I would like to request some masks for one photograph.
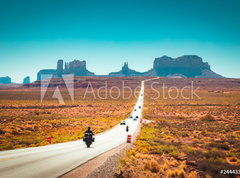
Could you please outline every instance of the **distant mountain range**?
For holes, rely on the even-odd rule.
[[[127,77],[146,76],[174,78],[224,78],[224,77],[212,71],[209,64],[207,62],[203,62],[202,58],[196,55],[186,55],[176,58],[172,58],[167,56],[163,56],[155,59],[153,63],[153,68],[145,72],[140,72],[133,70],[128,67],[128,63],[125,62],[121,70],[117,72],[112,72],[107,75],[104,75],[104,77]],[[57,69],[44,69],[39,71],[37,75],[37,80],[41,80],[52,77],[55,78],[59,78],[65,75],[73,74],[76,76],[97,76],[93,72],[88,71],[86,65],[86,61],[74,60],[68,63],[66,62],[63,68],[63,61],[61,58],[57,63]],[[0,84],[11,83],[11,77],[0,77]],[[25,77],[23,83],[30,83],[30,77]]]
[[[167,56],[163,56],[155,59],[153,64],[153,68],[145,72],[140,72],[130,69],[127,62],[125,62],[121,70],[117,72],[112,72],[107,75],[104,75],[104,77],[124,77],[147,76],[153,76],[173,78],[222,78],[224,77],[212,71],[208,63],[203,61],[199,56],[195,55],[185,55],[177,58],[172,58]],[[46,69],[38,71],[38,80],[49,78],[50,75],[54,77],[61,77],[62,75],[73,74],[76,76],[96,76],[94,73],[89,71],[86,66],[86,61],[75,60],[71,62],[65,64],[65,68],[63,68],[63,60],[58,60],[57,69]]]

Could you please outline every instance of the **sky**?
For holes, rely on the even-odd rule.
[[[124,62],[129,62],[129,68],[142,72],[146,71],[153,67],[153,62],[155,58],[165,55],[172,57],[178,57],[184,55],[197,55],[203,58],[203,61],[209,63],[213,71],[226,77],[236,78],[240,78],[240,0],[21,0],[0,0],[0,76],[10,76],[13,82],[22,82],[24,77],[30,76],[32,82],[37,79],[37,72],[42,69],[55,69],[59,58],[67,62],[75,59],[82,60],[86,60],[88,70],[93,72],[98,75],[103,75],[120,70]]]

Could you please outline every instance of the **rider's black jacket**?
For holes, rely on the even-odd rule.
[[[91,130],[87,130],[87,131],[84,132],[87,133],[94,135],[94,134]]]

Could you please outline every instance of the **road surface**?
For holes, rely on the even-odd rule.
[[[9,178],[22,178],[22,177],[26,178],[35,177],[33,178],[44,177],[58,177],[82,164],[95,157],[101,154],[118,146],[123,143],[127,141],[127,135],[129,134],[133,135],[137,129],[142,113],[143,104],[144,86],[144,82],[142,82],[141,87],[140,93],[136,104],[131,114],[134,119],[137,115],[140,118],[135,121],[132,119],[127,118],[126,122],[129,127],[129,133],[126,132],[126,126],[122,125],[118,125],[107,131],[103,133],[96,135],[95,141],[90,148],[87,148],[84,142],[81,140],[70,142],[56,144],[38,147],[34,147],[30,148],[5,151],[0,151],[0,177]]]

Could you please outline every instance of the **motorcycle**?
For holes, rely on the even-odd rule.
[[[87,146],[89,148],[93,141],[94,143],[95,139],[91,133],[85,133],[85,137],[84,135],[83,140]]]

